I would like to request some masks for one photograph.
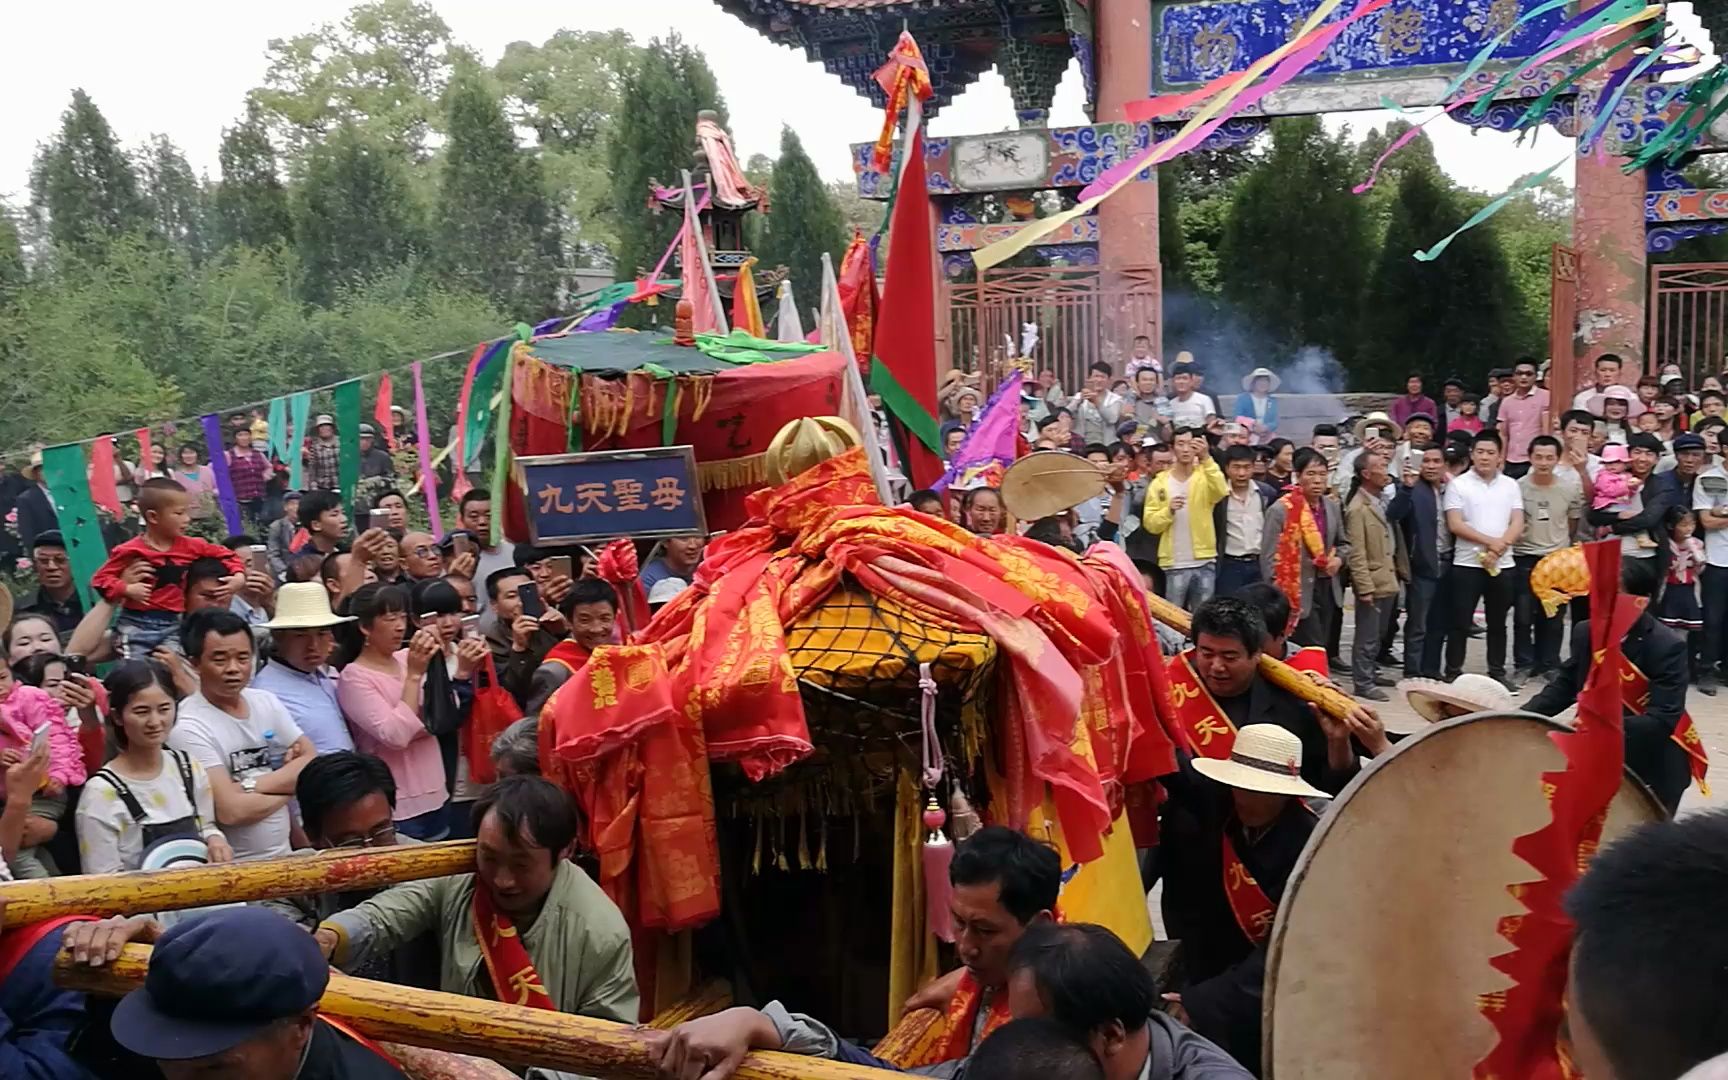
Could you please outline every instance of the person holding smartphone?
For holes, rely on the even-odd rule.
[[[526,568],[510,567],[493,572],[486,581],[486,591],[493,618],[483,620],[485,642],[492,653],[500,684],[523,706],[529,701],[535,671],[561,638],[562,617],[558,615],[556,623],[549,625],[537,585]]]

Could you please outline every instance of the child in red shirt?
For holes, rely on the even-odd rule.
[[[176,634],[185,603],[183,583],[187,566],[198,558],[215,558],[231,573],[225,580],[230,593],[243,583],[244,563],[236,551],[184,534],[190,517],[190,499],[184,487],[174,480],[160,477],[147,480],[138,491],[137,503],[145,523],[145,534],[117,546],[91,581],[93,589],[122,608],[115,625],[123,659],[145,658]],[[127,584],[122,575],[128,566],[141,560],[154,570],[151,579]]]

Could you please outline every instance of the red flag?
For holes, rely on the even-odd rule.
[[[152,466],[151,458],[153,448],[150,430],[146,427],[141,427],[134,433],[139,446],[139,466],[148,471]]]
[[[863,376],[868,381],[874,338],[878,298],[872,257],[868,243],[861,230],[855,229],[853,237],[841,260],[837,283],[841,309],[852,340],[853,350]]]
[[[682,274],[682,296],[692,302],[692,328],[695,333],[727,333],[727,328],[720,313],[720,301],[711,277],[692,190],[687,188],[685,194],[685,224],[680,254]]]
[[[115,447],[112,436],[103,436],[93,441],[89,447],[90,477],[89,487],[92,501],[98,506],[109,511],[116,520],[124,518],[124,509],[119,499],[115,469]]]
[[[374,418],[385,442],[393,454],[397,449],[392,404],[393,391],[391,375],[385,371],[380,378],[374,414]]]
[[[939,441],[936,417],[936,340],[934,227],[926,185],[923,132],[919,127],[912,136],[892,215],[885,283],[874,345],[880,367],[872,367],[871,387],[911,434],[908,472],[915,488],[927,488],[944,470],[937,452]]]

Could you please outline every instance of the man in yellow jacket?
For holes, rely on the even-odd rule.
[[[1213,596],[1217,548],[1213,509],[1229,490],[1225,475],[1211,456],[1205,436],[1189,430],[1179,430],[1173,438],[1173,466],[1153,479],[1147,491],[1143,524],[1148,533],[1158,537],[1158,560],[1166,578],[1165,598],[1191,612]]]

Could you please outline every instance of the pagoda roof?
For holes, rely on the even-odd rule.
[[[777,43],[803,48],[806,55],[881,108],[886,100],[872,75],[887,57],[904,24],[918,42],[929,67],[935,95],[924,111],[931,116],[997,63],[1005,43],[1016,42],[1068,53],[1069,32],[1064,13],[1064,0],[1017,0],[1012,5],[993,0],[716,0],[721,8]],[[1019,64],[1004,66],[1012,85]]]

